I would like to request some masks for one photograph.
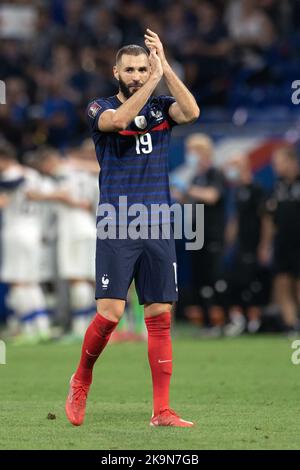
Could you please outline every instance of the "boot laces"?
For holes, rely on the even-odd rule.
[[[81,406],[86,400],[87,399],[88,387],[84,385],[80,384],[73,384],[72,387],[72,393],[71,398],[77,405]]]

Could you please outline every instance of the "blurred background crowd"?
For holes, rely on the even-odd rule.
[[[7,107],[0,107],[0,126],[3,134],[17,145],[19,152],[46,142],[61,148],[79,141],[86,130],[84,111],[87,102],[94,96],[111,96],[115,90],[115,83],[111,73],[116,51],[121,45],[134,43],[143,45],[143,33],[148,25],[161,36],[171,63],[202,106],[261,106],[290,104],[290,82],[296,78],[299,67],[300,41],[300,6],[298,0],[176,0],[154,0],[150,2],[143,0],[13,0],[0,3],[1,26],[0,31],[0,76],[7,84]]]
[[[184,241],[177,243],[178,254],[180,297],[176,312],[176,318],[191,321],[202,334],[235,336],[244,332],[271,331],[298,331],[300,291],[300,185],[298,162],[300,131],[299,108],[292,100],[292,82],[300,78],[300,2],[295,0],[103,0],[5,0],[0,3],[0,79],[6,84],[6,104],[0,104],[0,139],[1,275],[1,318],[10,332],[46,338],[53,334],[53,325],[72,332],[73,337],[81,337],[94,307],[93,292],[93,272],[88,261],[93,254],[94,218],[97,202],[97,166],[85,119],[85,108],[93,97],[114,95],[117,85],[111,74],[116,52],[124,44],[143,44],[144,30],[149,27],[160,35],[172,66],[196,97],[202,112],[199,122],[190,127],[175,129],[171,145],[170,160],[172,196],[176,202],[205,203],[205,245],[199,252],[184,252]],[[142,314],[133,288],[129,300],[129,322],[136,338],[144,338]],[[43,268],[34,268],[35,255],[40,249]],[[26,272],[26,255],[33,264],[31,273]],[[156,93],[169,93],[162,81]],[[75,251],[80,261],[72,265],[72,255]],[[21,222],[17,228],[13,222],[18,218]],[[79,263],[83,271],[76,271]]]

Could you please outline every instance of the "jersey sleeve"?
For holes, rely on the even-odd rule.
[[[173,120],[169,114],[169,109],[172,104],[176,102],[176,100],[174,97],[170,96],[161,96],[159,97],[161,108],[162,106],[162,111],[165,119],[168,121],[171,126],[172,127],[176,125],[178,124]]]
[[[113,107],[111,103],[107,100],[102,98],[91,101],[89,104],[86,111],[86,115],[89,127],[91,131],[95,131],[99,130],[98,127],[98,122],[100,117],[103,112],[109,109],[113,109]]]

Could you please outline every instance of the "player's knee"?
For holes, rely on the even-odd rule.
[[[119,321],[121,318],[124,312],[125,306],[125,301],[116,299],[98,299],[97,302],[97,312],[109,320],[114,321]]]
[[[145,309],[145,318],[159,315],[163,313],[172,313],[173,305],[172,303],[153,303],[151,304],[145,304],[144,311]]]

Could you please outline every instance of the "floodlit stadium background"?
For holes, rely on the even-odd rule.
[[[149,26],[161,36],[168,57],[175,70],[195,96],[201,108],[201,118],[193,126],[176,128],[173,133],[169,162],[171,171],[184,163],[184,140],[190,133],[197,132],[208,134],[214,140],[214,163],[219,168],[224,168],[224,163],[234,155],[241,154],[250,159],[254,176],[264,189],[266,197],[271,193],[274,181],[271,159],[273,151],[284,143],[297,146],[299,141],[299,106],[292,95],[296,91],[291,84],[300,77],[299,61],[300,57],[300,6],[297,0],[269,0],[215,1],[195,0],[161,1],[126,0],[16,1],[2,1],[0,7],[0,78],[6,85],[6,104],[0,104],[0,137],[15,145],[19,162],[23,164],[33,151],[46,144],[58,149],[63,160],[71,155],[79,159],[92,158],[88,143],[89,136],[84,114],[87,103],[95,96],[110,96],[116,92],[116,85],[111,72],[116,51],[121,45],[133,43],[143,45],[144,29]],[[225,324],[231,322],[227,311],[234,300],[223,297],[219,302],[221,309],[211,317],[201,314],[202,307],[207,308],[207,298],[194,310],[190,310],[191,280],[191,254],[185,254],[182,243],[178,243],[179,285],[180,299],[176,313],[177,319],[195,324],[195,328],[218,334]],[[253,288],[260,290],[261,315],[259,331],[279,331],[283,329],[280,310],[272,302],[271,294],[272,278],[272,263],[260,267],[259,281]],[[69,303],[68,283],[56,277],[53,281],[51,291],[52,324],[69,332],[72,321]],[[12,312],[6,302],[9,287],[1,283],[1,300],[0,320],[3,328],[10,327]],[[232,247],[228,248],[224,242],[222,286],[228,288],[232,264]],[[227,222],[234,215],[232,200],[234,185],[227,181],[226,191],[225,218]],[[245,292],[247,302],[251,304],[251,282]],[[162,82],[157,93],[169,93]],[[225,231],[225,225],[220,224],[219,231]],[[205,270],[205,266],[199,266],[199,270]]]

